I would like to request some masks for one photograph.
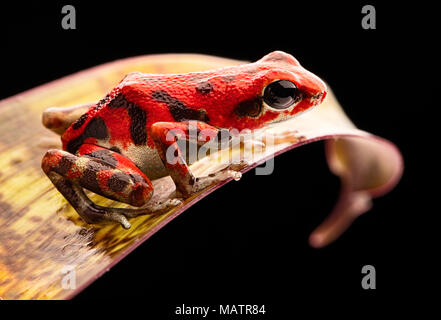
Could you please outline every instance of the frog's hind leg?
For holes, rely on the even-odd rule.
[[[150,199],[153,193],[153,187],[150,181],[130,160],[119,154],[110,150],[90,144],[83,144],[75,155],[59,150],[49,150],[44,157],[42,163],[42,169],[58,189],[86,222],[95,223],[102,221],[113,221],[118,222],[125,228],[130,228],[130,224],[127,219],[128,218],[146,214],[172,207],[180,203],[176,200],[171,200],[137,209],[131,209],[113,208],[98,206],[87,197],[82,188],[87,189],[108,198],[123,202],[138,207],[145,205]]]
[[[42,122],[45,127],[60,135],[71,125],[76,121],[84,114],[88,111],[90,107],[96,105],[96,103],[88,103],[69,107],[62,107],[64,108],[56,107],[51,107],[45,110],[42,115]]]

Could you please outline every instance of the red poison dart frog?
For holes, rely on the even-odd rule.
[[[180,138],[189,139],[189,127],[194,125],[196,130],[210,133],[197,136],[197,144],[205,143],[232,129],[257,129],[271,123],[290,118],[322,102],[326,94],[326,86],[318,77],[304,69],[294,57],[281,51],[275,51],[253,63],[207,71],[181,74],[154,74],[130,73],[100,101],[94,105],[65,131],[62,136],[63,150],[48,150],[42,161],[42,169],[53,183],[86,222],[91,223],[110,221],[118,222],[125,228],[130,228],[129,218],[178,205],[181,201],[171,198],[163,203],[149,204],[153,192],[152,179],[170,175],[178,191],[185,197],[209,185],[232,177],[237,179],[240,173],[228,168],[206,177],[195,178],[189,170],[176,138],[170,139],[168,134],[178,130],[182,133]],[[141,208],[114,208],[98,206],[87,197],[82,188],[87,189],[103,196]],[[171,150],[181,161],[167,162],[167,153]]]

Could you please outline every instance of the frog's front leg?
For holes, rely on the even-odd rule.
[[[185,160],[185,156],[180,149],[178,144],[178,140],[182,140],[195,142],[200,146],[218,137],[218,142],[229,137],[228,130],[218,129],[203,122],[195,121],[188,122],[158,122],[152,125],[150,129],[150,135],[153,139],[157,150],[163,162],[175,184],[178,190],[186,197],[212,184],[231,178],[237,180],[241,178],[241,173],[235,170],[231,170],[231,166],[205,177],[196,177],[191,173]]]
[[[58,189],[86,222],[93,223],[104,221],[113,221],[118,222],[125,228],[131,228],[127,218],[149,213],[179,204],[175,201],[168,201],[139,209],[108,208],[96,205],[87,197],[82,188],[87,189],[108,198],[139,207],[145,205],[153,195],[153,187],[149,179],[130,160],[115,152],[95,145],[83,144],[75,155],[59,150],[48,150],[42,161],[42,169]]]

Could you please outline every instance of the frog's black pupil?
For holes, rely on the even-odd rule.
[[[264,102],[272,108],[279,109],[287,109],[299,100],[300,96],[299,91],[297,87],[293,82],[286,80],[277,80],[267,85],[264,91],[263,96]]]

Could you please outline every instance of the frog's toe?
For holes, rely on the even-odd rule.
[[[106,220],[120,223],[123,228],[126,229],[130,229],[131,227],[131,225],[125,215],[116,212],[108,211],[104,214],[104,219]]]
[[[243,174],[239,171],[229,170],[228,172],[231,178],[232,178],[236,181],[239,181],[241,179],[242,175]]]
[[[241,179],[242,175],[243,174],[239,171],[232,169],[231,170],[229,166],[228,168],[218,172],[218,173],[210,175],[210,177],[214,177],[213,182],[220,182],[231,178],[237,181]]]
[[[161,214],[171,209],[183,204],[183,201],[180,199],[175,198],[171,199],[168,199],[164,201],[150,202],[146,205],[141,208],[137,209],[131,208],[117,208],[103,207],[96,205],[94,206],[104,211],[108,218],[106,217],[107,220],[112,220],[121,224],[126,229],[130,228],[130,224],[126,218],[134,218],[142,215],[157,214]]]
[[[170,208],[178,206],[182,204],[183,204],[183,200],[175,198],[171,199],[166,200],[163,204],[164,206],[165,207],[170,207]]]
[[[171,209],[183,204],[183,200],[176,198],[172,198],[166,200],[148,204],[146,208],[150,211],[148,212],[154,213],[163,212]]]

